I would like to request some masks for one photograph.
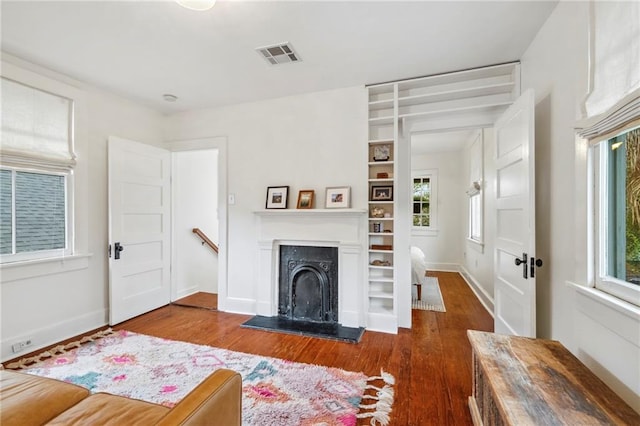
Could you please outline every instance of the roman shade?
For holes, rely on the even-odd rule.
[[[586,119],[579,124],[578,134],[594,143],[614,136],[624,128],[628,128],[629,123],[640,118],[640,2],[610,2],[592,1],[590,7],[590,42],[589,63],[590,90],[584,104]]]
[[[2,98],[1,105],[1,126],[0,153],[2,157],[2,165],[50,170],[69,171],[75,164],[75,156],[72,149],[72,114],[73,100],[30,87],[3,77],[1,81]]]

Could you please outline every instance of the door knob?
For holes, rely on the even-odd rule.
[[[124,247],[119,243],[121,242],[116,242],[114,245],[114,259],[116,260],[120,259],[120,251],[121,253],[124,249]]]
[[[518,266],[523,265],[523,278],[526,279],[528,278],[527,272],[528,264],[528,255],[525,253],[522,254],[522,259],[516,257],[515,260],[515,265]]]

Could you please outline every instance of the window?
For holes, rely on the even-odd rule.
[[[419,230],[435,230],[436,223],[437,195],[437,170],[426,170],[424,171],[415,171],[413,177],[413,187],[412,192],[413,196],[412,203],[412,221],[414,229]]]
[[[22,253],[58,251],[50,254],[64,253],[67,247],[66,194],[66,176],[62,175],[19,171],[15,170],[1,169],[0,174],[0,233],[1,237],[0,250],[0,255],[13,255]]]
[[[478,242],[482,242],[482,205],[481,194],[479,190],[478,192],[473,195],[469,197],[469,238],[474,241]]]
[[[479,131],[476,137],[474,138],[469,147],[469,188],[465,191],[469,198],[468,205],[468,240],[482,246],[483,242],[483,192],[482,187],[484,167],[483,166],[483,132]]]
[[[596,177],[595,203],[596,207],[596,287],[606,292],[640,306],[640,128],[636,128],[594,146],[594,161]]]
[[[75,161],[72,149],[72,109],[73,103],[70,99],[33,88],[2,77],[2,112],[0,176],[0,259],[2,263],[60,256],[72,253],[71,195],[72,171]]]

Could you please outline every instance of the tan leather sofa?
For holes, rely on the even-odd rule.
[[[241,390],[242,384],[240,375],[234,371],[221,369],[214,372],[177,404],[171,408],[139,400],[103,393],[92,394],[85,388],[60,381],[8,370],[0,370],[0,426],[55,425],[213,425],[241,425]]]

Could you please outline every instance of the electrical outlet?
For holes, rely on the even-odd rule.
[[[26,348],[32,345],[32,340],[30,339],[26,339],[28,340],[21,341],[16,343],[12,345],[12,351],[15,353],[22,351]]]

